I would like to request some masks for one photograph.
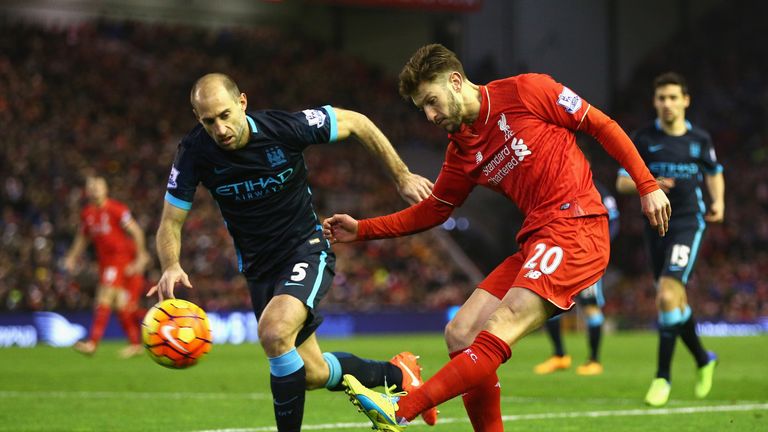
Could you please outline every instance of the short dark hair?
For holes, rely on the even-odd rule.
[[[660,87],[668,85],[676,85],[680,86],[682,91],[683,95],[688,95],[688,87],[686,79],[680,74],[676,72],[666,72],[657,76],[654,80],[653,84],[654,86],[654,91]]]
[[[452,71],[457,71],[466,77],[462,63],[458,59],[456,54],[441,44],[429,44],[418,49],[412,56],[403,68],[399,76],[399,93],[403,98],[408,99],[414,95],[418,87],[421,83],[434,80],[441,73]]]

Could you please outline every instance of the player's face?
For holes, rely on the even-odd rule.
[[[194,109],[200,123],[215,142],[219,146],[225,150],[235,150],[241,148],[247,144],[250,134],[245,113],[247,102],[245,95],[241,94],[236,99],[221,85],[213,89],[198,93]]]
[[[99,203],[103,202],[107,196],[107,189],[106,180],[100,177],[90,177],[86,180],[85,191],[87,199],[92,202]]]
[[[669,84],[656,88],[654,98],[654,106],[657,112],[658,118],[665,123],[672,123],[685,118],[685,111],[690,103],[690,96],[683,94],[681,86],[674,84]]]
[[[459,130],[462,122],[462,111],[459,97],[450,87],[450,86],[439,77],[431,82],[425,82],[421,83],[416,94],[412,98],[415,105],[423,111],[428,121],[433,124],[444,129],[449,133],[453,133]]]

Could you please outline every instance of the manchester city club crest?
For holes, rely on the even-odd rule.
[[[285,164],[287,160],[283,151],[281,147],[275,146],[267,149],[266,154],[267,160],[271,167],[276,167]]]
[[[692,143],[691,141],[689,148],[690,156],[694,158],[696,158],[700,157],[701,151],[701,146],[699,142],[693,141]]]

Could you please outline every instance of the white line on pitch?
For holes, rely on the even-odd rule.
[[[271,394],[255,392],[245,393],[210,393],[188,392],[129,392],[107,391],[53,391],[45,390],[41,391],[31,390],[0,390],[0,399],[7,398],[70,398],[93,399],[111,398],[122,399],[126,397],[141,399],[172,399],[225,400],[233,399],[250,400],[268,400],[272,398]],[[603,405],[610,404],[619,405],[623,404],[634,405],[638,403],[638,398],[591,398],[578,400],[582,402],[597,405]],[[571,398],[518,397],[513,396],[503,396],[501,401],[515,403],[528,402],[555,401],[572,402]],[[721,404],[726,406],[760,404],[764,401],[746,400],[715,400],[709,399],[708,403]],[[686,400],[672,400],[668,404],[680,406],[687,404]]]
[[[768,410],[768,403],[758,403],[756,404],[708,406],[650,409],[612,410],[600,411],[582,411],[558,413],[543,413],[514,415],[502,416],[504,422],[574,418],[624,417],[633,416],[650,416],[703,413],[747,411],[757,411]],[[317,430],[363,428],[371,427],[369,422],[363,423],[336,423],[309,425],[303,425],[301,430]],[[274,426],[253,428],[237,428],[204,430],[199,432],[273,432],[277,430]],[[445,418],[441,417],[438,424],[469,423],[468,418]],[[410,426],[426,426],[422,421],[414,421]]]

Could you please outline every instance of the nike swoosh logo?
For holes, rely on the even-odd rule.
[[[410,377],[412,381],[411,383],[414,387],[418,387],[421,384],[419,379],[416,376],[402,361],[398,361],[403,370],[407,371],[406,372]]]
[[[230,167],[215,167],[214,169],[214,173],[216,174],[220,174],[230,170],[232,168]]]
[[[300,283],[291,282],[287,282],[283,285],[288,286],[304,286],[304,284]]]
[[[649,146],[648,148],[649,152],[656,152],[662,149],[663,149],[664,146],[662,145],[655,145],[653,146]]]
[[[273,399],[273,402],[275,406],[283,406],[293,402],[296,400],[297,400],[298,396],[296,396],[284,402],[280,402],[275,399]]]
[[[171,332],[172,332],[175,326],[167,325],[163,325],[160,329],[160,333],[169,343],[184,353],[188,353],[188,350],[183,347],[173,336]]]

